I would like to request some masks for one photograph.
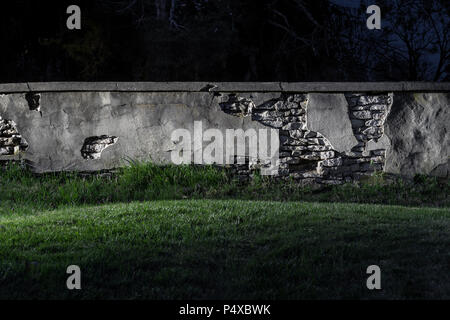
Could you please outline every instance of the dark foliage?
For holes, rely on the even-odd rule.
[[[241,81],[364,81],[387,80],[423,80],[444,81],[449,79],[449,3],[442,0],[410,0],[378,1],[382,11],[383,30],[367,30],[366,25],[366,3],[362,0],[359,9],[338,5],[347,1],[309,0],[146,0],[37,1],[16,0],[2,5],[0,12],[0,82],[41,81]],[[82,30],[66,29],[67,8],[71,3],[81,7]]]

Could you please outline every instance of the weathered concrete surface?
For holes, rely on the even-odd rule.
[[[193,134],[194,121],[203,121],[203,129],[218,128],[225,134],[225,129],[233,128],[246,130],[251,127],[256,129],[265,127],[249,118],[239,118],[228,115],[221,111],[218,104],[224,97],[214,97],[212,93],[145,93],[71,92],[59,93],[43,92],[40,100],[42,116],[39,112],[30,110],[24,94],[0,95],[0,114],[3,118],[14,120],[20,133],[28,143],[29,147],[22,157],[33,163],[37,172],[68,170],[85,171],[114,168],[125,164],[126,159],[149,160],[159,163],[170,163],[170,151],[175,147],[170,138],[172,131],[179,128],[186,128]],[[100,159],[84,159],[80,151],[86,138],[104,135],[118,137],[118,141],[102,151]],[[271,93],[267,97],[258,93],[252,95],[255,101],[263,101],[272,98]]]
[[[210,83],[204,82],[182,83],[129,83],[109,82],[105,83],[48,83],[0,84],[0,144],[0,160],[24,158],[32,162],[36,172],[69,170],[86,171],[114,168],[126,164],[126,159],[149,160],[158,163],[171,163],[171,151],[178,147],[171,139],[172,130],[185,128],[193,135],[195,121],[202,121],[203,129],[217,128],[225,135],[225,129],[274,128],[279,129],[280,143],[280,174],[297,178],[335,184],[351,181],[380,170],[410,176],[420,173],[448,177],[449,165],[449,84],[413,83],[276,83]],[[423,94],[409,92],[419,88],[424,88]]]
[[[448,177],[450,149],[450,93],[445,93],[396,93],[393,100],[393,104],[385,125],[385,133],[390,141],[390,146],[387,150],[385,171],[412,177],[416,174],[431,174],[443,177]]]
[[[334,94],[312,93],[308,95],[307,116],[307,128],[312,131],[320,132],[323,136],[329,140],[334,149],[340,152],[350,151],[358,142],[355,138],[349,116],[348,104],[343,94]]]

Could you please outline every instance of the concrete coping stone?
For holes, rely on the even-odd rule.
[[[115,92],[303,92],[308,93],[313,92],[336,93],[349,92],[446,92],[450,91],[450,82],[30,82],[26,83],[0,83],[0,94],[11,93],[34,92],[66,92],[89,91],[100,92],[98,91]]]

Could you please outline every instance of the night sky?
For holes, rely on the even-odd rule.
[[[376,1],[354,0],[177,0],[102,0],[40,1],[18,0],[2,6],[0,13],[0,39],[3,47],[0,53],[0,82],[45,81],[311,81],[449,81],[450,37],[449,2],[444,0],[410,0],[407,6],[405,0],[380,0]],[[375,3],[381,7],[381,30],[368,30],[366,26],[366,6]],[[66,26],[66,7],[75,3],[81,7],[81,30],[68,30]]]

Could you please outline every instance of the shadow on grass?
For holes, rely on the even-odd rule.
[[[99,206],[62,209],[44,212],[32,217],[19,216],[1,219],[0,242],[0,298],[123,299],[372,299],[434,298],[441,299],[450,298],[450,282],[448,249],[450,245],[450,213],[448,209],[414,208],[356,204],[292,203],[228,200],[186,200],[123,203]],[[72,264],[79,265],[82,271],[82,291],[70,291],[66,289],[66,267]],[[366,288],[366,268],[374,263],[382,269],[382,291],[371,291]]]

